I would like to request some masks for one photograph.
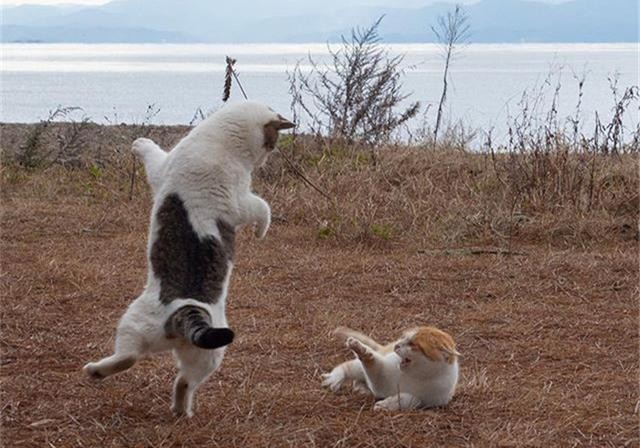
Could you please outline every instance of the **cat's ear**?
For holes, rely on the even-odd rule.
[[[456,347],[450,348],[446,347],[448,348],[443,348],[443,351],[452,355],[458,356],[462,356],[462,354],[456,350],[458,349],[454,348]]]
[[[455,357],[461,354],[456,350],[453,338],[448,334],[442,331],[432,327],[421,327],[416,332],[413,338],[413,342],[417,345],[426,357],[434,361],[445,361],[449,363],[454,363]]]
[[[441,351],[447,355],[452,356],[462,356],[462,354],[455,349],[457,348],[453,347],[443,346],[441,349]]]
[[[278,114],[278,118],[272,122],[277,130],[281,130],[288,129],[295,127],[295,124],[289,120]]]
[[[270,150],[274,150],[278,139],[278,130],[289,129],[295,127],[295,124],[278,114],[276,119],[269,122],[264,126],[264,145]]]

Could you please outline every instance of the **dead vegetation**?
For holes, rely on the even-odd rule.
[[[109,352],[117,318],[144,285],[146,239],[150,197],[144,182],[135,182],[131,199],[129,144],[141,132],[137,126],[90,126],[89,145],[82,166],[52,165],[37,169],[21,167],[15,156],[35,125],[1,125],[4,163],[2,169],[2,253],[1,368],[2,435],[4,446],[225,446],[356,446],[638,446],[637,420],[637,296],[637,238],[638,194],[637,154],[552,153],[543,161],[508,152],[467,153],[453,150],[388,147],[379,149],[374,163],[369,150],[311,137],[283,138],[280,146],[332,199],[327,200],[308,187],[275,155],[258,177],[255,188],[272,204],[275,222],[265,242],[256,241],[247,230],[241,233],[229,299],[228,319],[238,336],[218,373],[206,382],[198,396],[197,413],[193,420],[173,419],[168,406],[174,369],[170,355],[153,357],[126,373],[97,384],[81,376],[82,364]],[[386,341],[408,326],[432,323],[453,333],[463,354],[461,383],[456,397],[448,408],[391,415],[373,414],[372,399],[348,391],[335,395],[319,388],[319,374],[349,356],[329,332],[338,325],[350,325]],[[144,132],[165,147],[171,147],[188,128],[147,127]],[[543,175],[532,185],[526,175],[540,163],[547,163]],[[69,125],[54,123],[42,143]],[[584,180],[580,188],[566,175]]]
[[[580,114],[581,94],[573,117],[559,119],[556,94],[543,115],[541,91],[523,96],[520,114],[512,118],[508,141],[496,144],[489,132],[482,151],[472,151],[454,127],[410,146],[391,144],[384,131],[381,146],[341,131],[282,137],[279,146],[286,159],[275,154],[256,177],[255,188],[273,206],[273,225],[265,241],[256,241],[247,230],[241,232],[228,302],[228,319],[237,336],[220,370],[202,386],[193,420],[175,419],[169,412],[170,391],[175,372],[170,355],[152,357],[126,373],[96,384],[80,373],[83,363],[109,353],[117,318],[144,285],[150,194],[128,149],[135,138],[145,136],[170,149],[190,128],[151,126],[155,108],[150,106],[143,124],[100,126],[91,122],[58,123],[54,118],[35,125],[2,124],[0,283],[4,298],[0,316],[2,436],[4,446],[171,447],[185,446],[258,447],[588,446],[601,447],[640,446],[637,429],[638,413],[638,146],[640,126],[625,135],[624,114],[637,102],[637,87],[619,93],[613,81],[614,104],[610,117],[597,117],[593,131],[586,131]],[[348,391],[335,395],[319,388],[320,375],[349,355],[329,334],[338,324],[358,328],[384,341],[394,338],[403,328],[430,323],[451,332],[463,354],[460,387],[447,408],[395,414],[373,414],[373,399]],[[331,120],[332,125],[361,129],[351,119]]]
[[[356,141],[372,145],[388,143],[398,130],[419,113],[420,102],[405,103],[410,95],[403,92],[402,76],[405,72],[402,68],[403,56],[390,56],[388,50],[383,46],[378,31],[382,17],[369,27],[352,29],[349,37],[342,37],[342,44],[336,47],[328,46],[330,62],[322,65],[309,56],[307,61],[312,68],[309,73],[303,72],[298,64],[289,76],[293,120],[298,124],[307,123],[310,133],[340,139],[350,144]]]

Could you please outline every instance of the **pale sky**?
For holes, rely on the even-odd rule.
[[[0,0],[0,5],[9,5],[32,4],[50,5],[61,4],[88,4],[86,5],[94,4],[92,5],[108,3],[109,0],[49,0]]]
[[[32,4],[50,5],[63,4],[79,4],[94,5],[107,3],[111,0],[0,0],[0,5],[9,5]],[[449,2],[456,1],[459,3],[472,3],[478,0],[424,0],[420,1],[414,1],[408,3],[423,4],[433,3],[437,1],[445,1]],[[562,3],[569,0],[536,0],[548,3]],[[379,5],[384,2],[379,0],[371,2]],[[360,2],[363,3],[367,3],[367,0]],[[391,2],[394,0],[388,0]]]

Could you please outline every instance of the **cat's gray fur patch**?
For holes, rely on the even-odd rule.
[[[192,226],[187,211],[181,198],[176,194],[170,194],[164,200],[157,212],[158,231],[151,250],[150,258],[154,273],[161,281],[160,301],[166,305],[177,298],[188,298],[207,303],[216,303],[221,295],[226,275],[233,258],[234,252],[235,228],[223,221],[218,219],[217,224],[220,235],[220,241],[212,235],[199,238]]]

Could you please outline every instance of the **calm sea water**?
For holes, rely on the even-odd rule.
[[[45,117],[57,106],[76,106],[84,109],[81,113],[98,122],[141,122],[150,103],[160,110],[152,122],[159,124],[190,123],[198,107],[207,112],[220,106],[226,54],[238,59],[237,68],[244,87],[250,98],[264,102],[286,115],[291,107],[286,73],[299,61],[308,69],[308,54],[318,60],[326,60],[328,55],[326,44],[259,44],[225,45],[191,44],[2,44],[1,49],[1,99],[0,122],[33,122]],[[586,74],[582,111],[587,120],[597,111],[603,116],[609,116],[613,101],[608,79],[617,73],[621,87],[638,84],[638,44],[472,44],[462,49],[452,67],[447,116],[451,121],[461,120],[468,126],[486,129],[493,127],[504,134],[506,117],[519,109],[518,103],[524,90],[543,86],[548,73],[555,73],[552,80],[561,79],[560,112],[565,115],[573,112],[577,101],[577,82],[573,77]],[[390,54],[405,54],[405,91],[431,108],[427,119],[432,121],[442,85],[442,59],[436,46],[429,44],[398,44],[388,46]],[[637,121],[637,106],[628,120]],[[549,85],[547,98],[549,102],[553,88]],[[239,98],[241,93],[236,89],[232,97]]]

